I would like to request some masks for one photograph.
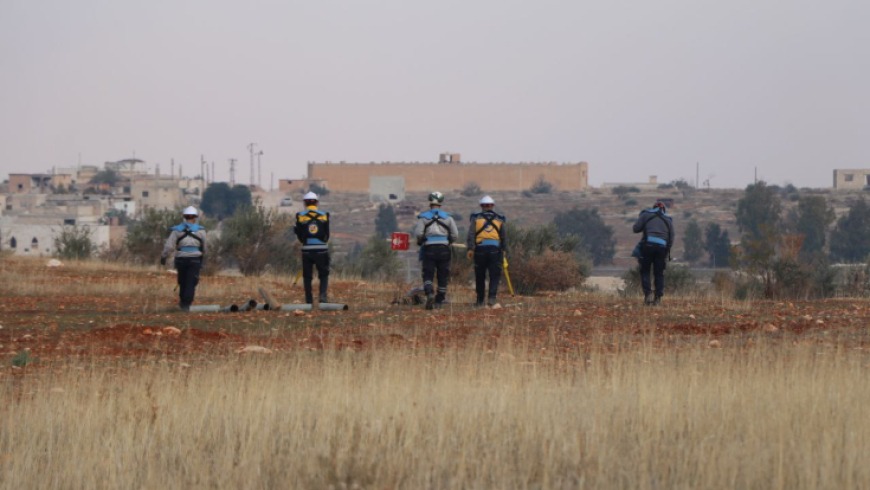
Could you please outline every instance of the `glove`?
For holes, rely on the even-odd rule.
[[[473,260],[474,252],[473,250],[469,250],[467,253],[467,257],[469,260]]]
[[[166,257],[161,257],[160,260],[160,264],[161,266],[165,266],[166,264]]]

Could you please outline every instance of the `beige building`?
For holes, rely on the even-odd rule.
[[[161,209],[171,209],[182,205],[184,202],[182,189],[180,188],[178,180],[167,176],[162,176],[145,175],[134,178],[131,182],[131,195],[132,199],[138,202],[140,211],[148,208]]]
[[[835,169],[833,172],[833,188],[839,190],[861,190],[870,185],[870,169]]]
[[[321,181],[330,191],[361,192],[370,192],[370,177],[403,177],[405,192],[429,191],[436,188],[443,191],[461,189],[470,183],[476,183],[484,192],[507,191],[519,191],[528,189],[540,179],[547,181],[557,190],[564,191],[584,190],[588,188],[588,166],[587,162],[567,163],[506,163],[502,162],[488,163],[464,163],[460,161],[460,155],[455,153],[442,153],[437,163],[398,163],[388,162],[382,163],[308,162],[308,181]]]
[[[43,193],[50,192],[50,188],[52,179],[52,175],[48,174],[9,174],[9,189],[11,193],[27,194],[28,193]]]

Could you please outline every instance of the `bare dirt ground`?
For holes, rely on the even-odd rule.
[[[704,298],[667,298],[665,307],[643,308],[639,298],[624,298],[580,292],[511,298],[505,295],[500,309],[476,309],[471,307],[472,290],[459,285],[451,290],[451,304],[441,310],[426,311],[420,306],[390,304],[404,286],[335,279],[329,291],[333,301],[349,303],[348,311],[256,311],[232,313],[185,313],[175,310],[174,277],[164,271],[71,265],[54,268],[45,267],[45,260],[4,259],[0,262],[2,302],[0,306],[0,373],[11,373],[12,360],[23,353],[31,360],[24,369],[37,370],[56,361],[83,360],[166,359],[173,362],[234,355],[246,346],[260,346],[272,351],[398,349],[435,351],[463,346],[491,350],[509,343],[531,351],[583,356],[584,352],[620,349],[628,343],[642,343],[653,348],[679,348],[702,345],[707,348],[737,348],[764,339],[776,342],[824,344],[861,350],[869,348],[870,302],[866,299],[842,299],[819,301],[738,301]],[[232,277],[203,277],[196,303],[229,305],[257,297],[256,287],[263,286],[282,302],[301,302],[302,290],[287,277],[250,278]]]

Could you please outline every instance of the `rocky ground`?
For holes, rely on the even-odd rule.
[[[441,310],[427,311],[420,306],[401,304],[404,286],[337,279],[330,288],[331,300],[349,304],[347,311],[256,311],[232,313],[184,313],[174,310],[174,277],[166,271],[70,264],[47,268],[44,261],[4,258],[0,263],[3,280],[0,318],[0,375],[18,374],[69,361],[94,362],[116,360],[162,359],[184,365],[213,357],[297,351],[387,349],[434,350],[470,347],[488,351],[508,342],[535,351],[551,352],[555,356],[581,356],[593,350],[616,350],[628,343],[643,343],[653,348],[736,348],[757,342],[815,343],[833,348],[868,349],[870,301],[861,298],[801,302],[735,301],[718,298],[689,297],[667,298],[664,307],[644,308],[639,299],[585,292],[501,298],[500,308],[475,309],[471,306],[472,290],[458,285],[450,294],[451,303]],[[301,302],[302,290],[286,277],[249,278],[220,276],[203,278],[197,303],[227,305],[258,297],[257,287],[265,287],[281,303]]]

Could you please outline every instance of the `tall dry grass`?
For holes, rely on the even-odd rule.
[[[652,488],[870,488],[870,437],[868,359],[864,351],[808,345],[767,344],[760,338],[745,348],[658,350],[644,344],[614,353],[599,353],[594,347],[586,352],[552,359],[506,344],[498,350],[350,352],[295,352],[265,357],[222,360],[188,360],[190,368],[164,362],[137,366],[55,365],[48,375],[0,377],[0,485],[4,488]]]

